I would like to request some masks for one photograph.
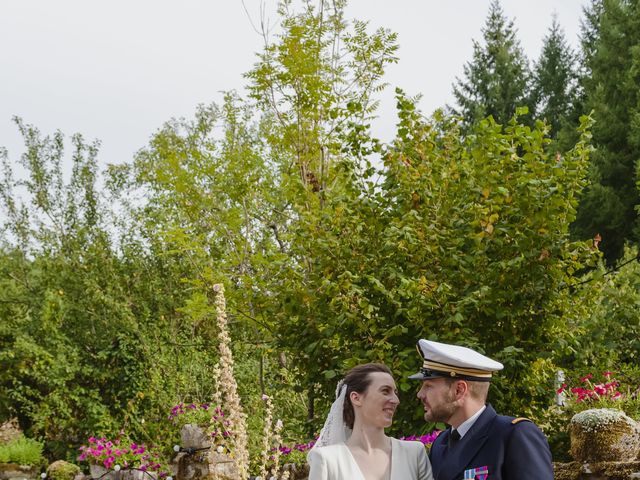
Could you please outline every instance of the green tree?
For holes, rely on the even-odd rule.
[[[148,214],[153,237],[169,256],[184,255],[192,269],[182,280],[199,299],[210,281],[223,279],[229,286],[229,310],[237,340],[256,345],[266,356],[283,351],[296,382],[289,390],[307,394],[304,404],[313,429],[317,427],[331,399],[336,380],[347,368],[364,361],[386,361],[396,373],[401,390],[407,394],[416,386],[403,379],[416,368],[415,341],[422,336],[467,343],[501,359],[510,369],[496,395],[497,405],[523,415],[547,401],[547,392],[535,377],[551,369],[554,350],[566,333],[565,322],[583,313],[566,288],[593,253],[583,243],[571,243],[566,234],[585,175],[588,133],[559,163],[545,152],[549,142],[541,124],[532,129],[511,121],[504,128],[487,119],[462,138],[460,125],[446,117],[426,122],[415,109],[414,101],[398,96],[400,118],[397,142],[385,149],[369,133],[368,122],[386,63],[395,61],[395,37],[382,30],[369,35],[364,24],[345,25],[340,12],[322,4],[327,10],[309,8],[297,15],[283,6],[283,34],[266,48],[248,77],[258,112],[238,98],[189,122],[174,122],[163,129],[136,161],[136,185],[152,194],[141,213]],[[414,429],[419,415],[416,404],[404,402],[398,430]],[[382,153],[385,165],[379,169],[366,162],[368,155]],[[215,125],[222,125],[223,139],[215,139]],[[259,349],[244,350],[247,359]]]
[[[350,204],[366,193],[367,184],[374,171],[367,157],[379,150],[379,143],[369,134],[370,120],[377,106],[375,96],[385,85],[382,80],[386,66],[396,61],[396,35],[381,28],[369,34],[367,23],[358,21],[350,24],[343,19],[344,2],[323,2],[315,9],[309,4],[300,15],[283,8],[283,32],[276,42],[267,45],[258,63],[248,74],[250,91],[270,128],[267,138],[269,155],[280,175],[280,204],[273,210],[280,213],[275,226],[284,239],[280,254],[271,261],[271,289],[276,287],[278,294],[270,313],[278,346],[287,351],[299,366],[299,381],[308,393],[308,417],[313,420],[318,378],[330,378],[338,374],[336,367],[328,365],[314,354],[323,347],[316,339],[331,334],[331,329],[325,330],[326,321],[333,322],[334,311],[329,304],[319,304],[315,298],[317,288],[322,288],[333,240],[324,240],[324,232],[329,231],[347,215]],[[310,338],[309,342],[300,343],[300,338]],[[370,228],[363,221],[360,228]]]
[[[577,340],[580,347],[564,362],[566,366],[584,371],[585,367],[595,366],[619,372],[624,368],[637,366],[640,350],[640,319],[637,313],[640,302],[640,265],[637,246],[626,248],[622,262],[617,270],[608,272],[602,267],[594,272],[592,281],[588,285],[586,294],[593,297],[593,306],[587,319],[577,326],[581,330]]]
[[[581,80],[588,80],[592,71],[592,61],[597,50],[597,46],[600,35],[600,20],[603,10],[603,0],[591,0],[590,4],[583,7],[583,18],[580,25],[580,37],[581,53],[580,57],[582,73]]]
[[[465,139],[460,136],[460,125],[448,118],[425,122],[416,111],[414,101],[398,96],[400,120],[397,140],[384,154],[383,182],[352,196],[331,197],[326,212],[314,226],[313,239],[303,243],[312,250],[314,268],[303,275],[289,269],[281,279],[279,325],[280,339],[326,393],[344,369],[363,361],[383,361],[393,367],[401,391],[411,396],[416,386],[405,378],[417,368],[416,339],[424,337],[465,344],[482,350],[506,363],[507,369],[492,397],[501,409],[526,415],[548,403],[548,387],[540,378],[550,378],[555,350],[567,339],[567,322],[584,314],[579,302],[574,301],[568,287],[575,282],[573,275],[593,254],[586,244],[569,242],[568,229],[584,179],[588,159],[587,132],[573,150],[566,153],[561,164],[550,159],[545,150],[548,140],[540,123],[534,130],[512,121],[505,129],[490,120],[483,121]],[[416,402],[403,402],[395,427],[400,431],[412,430],[421,416]]]
[[[457,104],[453,111],[464,118],[466,127],[488,116],[492,116],[497,123],[506,124],[515,113],[517,107],[524,105],[527,99],[527,85],[529,74],[528,61],[516,36],[516,31],[513,22],[506,18],[498,0],[494,0],[491,4],[483,32],[483,44],[477,41],[473,42],[473,59],[464,66],[464,79],[457,79],[453,87],[453,91]]]
[[[245,399],[253,390],[251,385],[259,385],[269,393],[296,390],[296,398],[282,394],[283,403],[289,408],[287,418],[306,418],[290,414],[298,408],[308,408],[307,415],[313,417],[315,383],[326,368],[300,350],[303,331],[296,323],[311,324],[324,317],[324,310],[308,310],[311,279],[323,278],[322,264],[318,261],[327,246],[317,240],[326,222],[335,217],[346,199],[357,197],[373,171],[364,158],[380,146],[368,133],[368,122],[376,106],[374,94],[385,85],[381,81],[385,65],[395,61],[395,35],[381,29],[370,34],[364,22],[346,23],[343,18],[343,2],[321,2],[316,9],[309,2],[300,13],[293,10],[289,1],[281,4],[282,33],[266,46],[254,68],[248,74],[251,103],[229,93],[221,106],[200,107],[193,121],[169,121],[130,166],[112,168],[113,183],[128,197],[144,196],[143,205],[130,205],[135,227],[162,263],[185,263],[179,279],[187,290],[185,303],[179,309],[188,323],[203,324],[210,313],[206,296],[211,284],[225,282],[235,350],[246,375],[240,383]],[[269,376],[267,369],[279,370],[278,365],[288,365],[288,372]],[[291,387],[290,376],[298,380]],[[297,397],[310,391],[308,398]]]
[[[565,121],[561,123],[560,129],[557,134],[555,143],[558,150],[563,151],[571,148],[579,138],[575,126],[579,124],[579,118],[590,113],[590,109],[587,105],[587,91],[591,90],[593,86],[588,84],[592,79],[591,63],[599,35],[599,24],[602,7],[602,0],[592,0],[591,4],[583,7],[583,16],[580,27],[580,49],[574,60],[573,66],[575,70],[571,75],[575,81],[571,108],[566,114]]]
[[[534,117],[544,120],[550,127],[550,134],[552,138],[556,138],[562,126],[569,121],[575,103],[577,73],[576,56],[567,42],[556,16],[554,16],[549,30],[543,41],[543,46],[539,59],[534,65],[531,80],[531,93],[529,105]],[[575,124],[571,126],[575,131]]]
[[[3,365],[10,367],[2,371],[2,407],[17,415],[23,427],[33,434],[46,435],[50,443],[64,443],[66,434],[77,435],[84,428],[74,421],[82,411],[89,425],[108,425],[113,421],[100,398],[118,395],[108,385],[102,393],[87,387],[101,383],[91,375],[102,376],[93,368],[82,370],[83,358],[102,354],[102,361],[109,358],[109,348],[127,328],[128,318],[114,307],[114,299],[108,292],[114,266],[109,250],[109,240],[103,229],[96,187],[96,164],[97,144],[88,144],[78,135],[73,137],[73,162],[70,181],[65,183],[63,174],[64,138],[60,132],[44,139],[37,130],[17,118],[16,122],[24,138],[26,150],[20,159],[28,178],[15,181],[5,150],[2,159],[4,174],[0,191],[7,219],[5,230],[9,233],[2,256],[3,299],[1,304]],[[81,273],[90,267],[103,274],[86,277]],[[29,201],[20,202],[15,192],[21,187]],[[89,300],[94,293],[100,296],[98,301]]]
[[[271,394],[288,432],[316,431],[334,392],[336,378],[356,363],[379,360],[391,365],[403,393],[409,395],[417,387],[405,378],[418,367],[415,340],[425,337],[461,343],[483,350],[508,365],[491,397],[500,409],[525,416],[547,402],[546,380],[557,352],[569,350],[570,328],[586,316],[583,302],[573,296],[574,277],[596,253],[584,243],[570,241],[566,232],[585,179],[589,136],[586,122],[581,125],[579,141],[557,161],[548,151],[549,137],[541,122],[530,128],[507,116],[499,124],[491,118],[467,125],[440,113],[428,121],[415,109],[416,101],[398,92],[399,123],[396,140],[386,147],[372,136],[369,128],[387,64],[396,62],[397,39],[392,33],[343,20],[344,3],[323,1],[294,12],[291,1],[281,3],[282,33],[267,43],[249,74],[249,100],[229,92],[220,105],[200,106],[193,119],[168,121],[130,164],[110,166],[104,179],[107,190],[98,191],[97,146],[74,136],[73,169],[70,182],[62,175],[63,136],[43,137],[33,128],[19,124],[25,138],[25,179],[15,180],[5,151],[0,194],[7,216],[0,258],[0,360],[9,367],[0,372],[0,409],[17,413],[26,428],[49,439],[49,451],[72,451],[86,434],[114,433],[124,426],[142,440],[159,442],[172,436],[162,421],[173,402],[209,399],[208,381],[216,332],[210,298],[212,284],[224,282],[240,393],[248,411],[256,410],[261,393]],[[409,433],[422,416],[415,402],[403,401],[397,431]],[[259,418],[251,417],[253,431],[259,430]]]
[[[0,373],[0,415],[16,415],[28,434],[45,438],[47,451],[52,457],[73,459],[79,444],[92,434],[113,435],[123,428],[140,441],[159,443],[167,434],[166,413],[176,395],[194,393],[194,374],[181,364],[177,349],[167,344],[189,338],[190,330],[179,328],[176,306],[181,303],[180,264],[170,264],[149,256],[149,249],[129,232],[119,231],[115,220],[123,213],[111,209],[98,190],[97,142],[87,144],[79,134],[72,137],[71,168],[68,180],[64,170],[66,142],[61,132],[45,137],[35,128],[16,120],[25,142],[25,152],[20,159],[25,178],[14,178],[6,149],[2,153],[3,176],[0,185],[0,196],[6,221],[0,258],[0,357],[7,368]]]
[[[638,216],[635,207],[640,203],[636,186],[637,150],[640,145],[639,112],[640,85],[639,70],[640,27],[638,5],[634,2],[612,0],[603,2],[601,12],[598,18],[598,3],[594,4],[589,22],[599,20],[597,37],[590,35],[587,39],[587,64],[591,72],[591,78],[585,81],[586,107],[594,112],[595,125],[593,130],[595,151],[592,160],[592,184],[584,195],[573,230],[578,237],[587,238],[600,234],[602,238],[602,249],[608,262],[613,262],[622,256],[625,241],[637,241]],[[593,37],[597,38],[593,48]]]

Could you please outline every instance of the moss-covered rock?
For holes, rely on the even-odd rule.
[[[0,463],[0,480],[35,480],[38,475],[38,468],[33,466],[8,463]]]
[[[76,465],[62,460],[58,460],[49,465],[47,469],[47,477],[51,480],[73,480],[82,470]]]
[[[635,478],[638,478],[638,472],[640,472],[640,462],[634,461],[636,462],[603,462],[590,465],[591,470],[594,474],[609,480],[627,480]]]
[[[571,462],[569,463],[554,463],[554,480],[580,480],[581,474],[583,470],[581,462]]]
[[[637,423],[621,411],[613,409],[591,409],[576,414],[571,420],[569,429],[571,441],[571,454],[576,461],[583,462],[627,462],[636,460],[640,446],[640,429]]]
[[[640,478],[640,462],[636,461],[632,462],[604,462],[584,463],[580,462],[562,463],[554,463],[554,480],[630,480]]]

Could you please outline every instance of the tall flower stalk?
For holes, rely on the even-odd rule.
[[[265,416],[263,432],[263,440],[259,478],[264,479],[275,479],[280,478],[284,480],[289,479],[289,472],[284,472],[282,477],[278,477],[280,466],[279,462],[281,453],[282,441],[280,433],[283,426],[281,419],[277,421],[274,428],[273,421],[273,404],[269,396],[263,394],[262,399],[265,403]],[[273,462],[271,470],[271,475],[267,477],[267,465],[270,459]]]
[[[280,433],[283,427],[283,422],[278,419],[273,430],[273,440],[276,445],[274,455],[273,462],[273,466],[271,470],[271,478],[277,479],[280,467],[279,463],[280,459],[281,452],[282,438]],[[282,480],[289,480],[289,472],[285,471],[280,478]]]
[[[219,362],[214,365],[212,373],[212,382],[213,386],[212,403],[215,405],[222,405],[222,398],[220,388],[220,379],[221,375],[220,364]]]
[[[231,432],[233,441],[233,457],[238,473],[238,479],[246,479],[249,475],[249,462],[248,441],[246,425],[246,415],[243,411],[237,389],[237,384],[234,374],[234,362],[231,347],[231,340],[228,330],[228,324],[226,312],[226,303],[224,293],[224,285],[217,284],[212,287],[215,294],[215,302],[217,321],[219,331],[218,336],[219,342],[220,388],[223,398],[225,408],[228,412],[229,428]],[[213,465],[215,461],[213,451],[210,451],[210,464]]]
[[[270,443],[270,439],[272,428],[272,414],[273,406],[270,397],[263,394],[262,399],[265,403],[265,415],[263,433],[263,442],[261,455],[260,474],[259,472],[260,478],[265,479],[267,478],[267,464],[269,460]]]

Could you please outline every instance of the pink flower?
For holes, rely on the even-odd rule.
[[[607,392],[607,390],[603,384],[598,384],[594,386],[594,391],[599,395],[605,395]]]
[[[580,379],[580,382],[584,383],[585,382],[593,377],[593,374],[590,373],[584,377]]]

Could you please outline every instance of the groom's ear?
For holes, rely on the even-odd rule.
[[[466,380],[458,380],[454,382],[454,392],[456,400],[458,400],[464,397],[465,395],[469,390],[469,386]]]

